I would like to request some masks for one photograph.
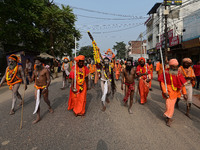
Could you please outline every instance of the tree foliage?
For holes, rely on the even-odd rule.
[[[124,41],[120,42],[116,42],[116,45],[113,46],[113,48],[116,52],[117,51],[116,57],[120,59],[125,58],[126,48],[126,43],[125,45]]]
[[[79,55],[83,55],[87,58],[92,58],[93,60],[93,47],[91,46],[83,46],[85,47],[81,47],[79,53]]]
[[[59,7],[53,3],[52,3],[47,0],[24,0],[26,1],[18,0],[4,0],[0,2],[0,41],[3,45],[6,52],[17,50],[22,50],[26,51],[27,50],[52,53],[52,49],[56,56],[61,55],[64,53],[68,53],[70,56],[74,47],[74,35],[79,40],[81,36],[79,31],[75,28],[75,24],[76,18],[72,10],[69,6],[63,6]]]

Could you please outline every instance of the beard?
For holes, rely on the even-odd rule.
[[[126,66],[126,71],[130,72],[133,67],[134,66]]]
[[[109,64],[105,64],[105,68],[109,68]]]
[[[139,64],[143,67],[144,67],[145,64]]]
[[[12,70],[15,68],[17,64],[15,63],[11,64],[9,64],[9,68]]]
[[[178,70],[176,69],[169,69],[169,73],[173,75],[177,75],[178,74]]]
[[[37,66],[36,67],[37,70],[42,70],[42,65],[39,65]]]

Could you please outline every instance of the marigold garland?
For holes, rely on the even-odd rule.
[[[81,93],[83,91],[83,87],[85,79],[85,67],[80,68],[82,69],[82,72],[79,71],[79,67],[77,65],[76,70],[76,79],[78,86],[79,84],[79,89]],[[79,77],[82,76],[82,78]]]
[[[6,80],[10,82],[12,82],[16,76],[18,68],[18,64],[13,70],[9,69],[9,66],[6,73]],[[12,73],[12,78],[11,76]]]
[[[99,48],[97,46],[95,41],[93,41],[92,43],[93,47],[94,52],[93,50],[95,64],[100,63],[100,61]]]
[[[174,87],[172,75],[170,73],[170,78],[173,91],[177,91],[177,87]]]

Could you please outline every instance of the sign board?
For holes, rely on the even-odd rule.
[[[166,1],[166,5],[168,6],[173,5],[182,5],[182,0],[169,0],[164,0],[164,3]]]
[[[170,47],[180,44],[179,41],[180,43],[179,36],[176,36],[174,37],[173,38],[169,40],[169,47]]]

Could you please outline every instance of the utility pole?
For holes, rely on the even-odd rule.
[[[140,34],[141,42],[141,58],[142,56],[143,43],[142,39],[143,37],[142,33]]]
[[[167,22],[169,11],[168,9],[167,11],[167,0],[164,0],[164,4],[165,8],[164,11],[165,25],[165,31],[164,36],[165,34],[164,38],[165,36],[165,42],[164,55],[164,61],[168,60],[167,59],[167,54],[168,46],[167,48],[168,38],[168,33],[167,26]]]

